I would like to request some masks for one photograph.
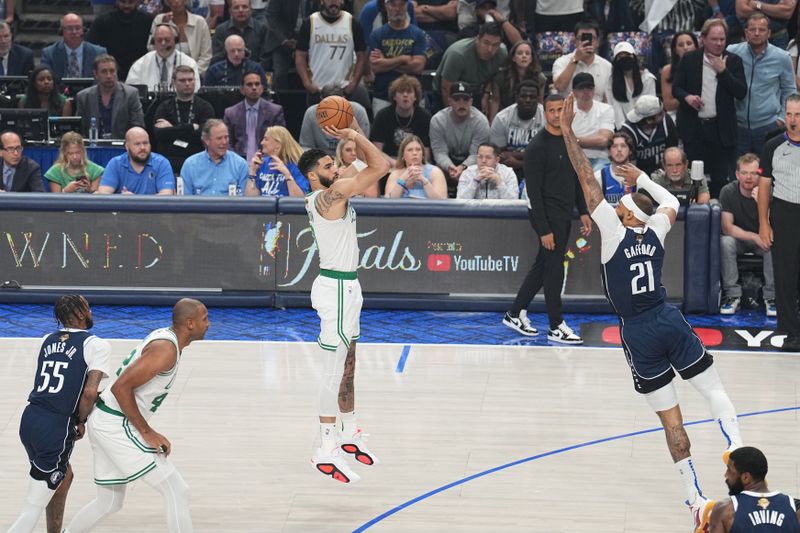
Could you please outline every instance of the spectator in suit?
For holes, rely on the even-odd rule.
[[[216,62],[225,58],[225,41],[231,35],[238,35],[244,40],[251,59],[263,65],[262,50],[267,33],[267,28],[263,23],[253,18],[250,0],[229,0],[230,19],[223,23],[218,25],[212,39],[212,62]]]
[[[729,181],[734,169],[737,139],[735,134],[737,130],[735,101],[745,99],[747,88],[741,57],[725,51],[727,25],[721,19],[707,19],[701,32],[702,48],[686,53],[679,64],[673,80],[673,95],[680,103],[677,115],[677,128],[689,160],[704,160],[705,168],[711,179],[709,186],[712,198],[717,198],[722,187]]]
[[[137,9],[141,0],[116,0],[116,4],[114,9],[97,17],[91,25],[86,40],[95,44],[105,47],[110,55],[114,56],[118,62],[118,74],[121,79],[125,79],[131,66],[138,59],[147,53],[147,43],[152,20],[151,16]]]
[[[135,88],[120,83],[117,78],[117,64],[114,57],[104,54],[96,58],[93,72],[96,84],[79,92],[76,98],[77,115],[82,117],[82,130],[84,137],[88,136],[92,116],[95,117],[100,138],[113,139],[121,139],[132,126],[144,126],[144,116],[138,92]]]
[[[276,125],[286,126],[283,107],[262,98],[264,90],[260,75],[256,72],[247,72],[243,77],[240,89],[244,99],[240,102],[224,110],[224,122],[228,126],[230,145],[233,151],[243,157],[249,162],[259,147],[259,143],[268,127]]]
[[[187,0],[166,0],[167,5],[171,8],[169,12],[156,15],[151,28],[148,48],[152,50],[154,46],[153,41],[154,32],[157,25],[170,22],[176,25],[179,37],[176,46],[178,50],[193,58],[197,64],[200,75],[204,75],[211,63],[212,51],[210,31],[204,17],[192,13],[187,10]]]
[[[13,37],[10,25],[6,22],[0,22],[0,76],[27,76],[34,67],[33,56],[33,51],[29,48],[13,43]]]
[[[0,150],[2,158],[0,162],[0,177],[2,181],[0,187],[3,192],[44,192],[43,183],[41,177],[41,169],[38,163],[23,155],[22,139],[16,132],[6,131],[0,134]]]
[[[269,33],[267,47],[271,55],[272,67],[274,74],[273,80],[274,86],[277,90],[285,90],[289,88],[288,77],[289,70],[295,65],[294,54],[297,44],[298,33],[304,19],[312,13],[315,6],[311,0],[270,0],[266,9],[266,17]]]
[[[111,159],[106,167],[97,194],[128,194],[175,195],[176,180],[169,163],[164,157],[156,153],[152,153],[148,134],[142,127],[133,127],[125,135],[125,143],[126,153],[122,154]]]
[[[48,66],[41,65],[33,70],[29,76],[26,92],[19,100],[19,108],[42,109],[48,109],[50,116],[71,116],[73,109],[72,102],[57,90],[52,72]]]
[[[92,77],[92,71],[95,58],[99,55],[107,53],[104,47],[90,43],[84,40],[84,27],[82,18],[74,13],[68,13],[61,18],[60,27],[62,39],[49,45],[42,50],[40,64],[49,66],[56,78],[60,79],[65,77],[76,78],[87,78]]]
[[[225,58],[211,65],[206,74],[204,86],[208,87],[221,86],[241,86],[244,72],[256,72],[260,75],[262,84],[266,87],[267,83],[265,73],[261,65],[249,58],[249,54],[244,41],[240,35],[232,34],[225,39]]]
[[[161,23],[155,27],[154,33],[155,49],[145,54],[132,65],[129,71],[126,83],[133,85],[146,85],[150,91],[159,92],[164,92],[168,90],[175,90],[172,86],[172,74],[177,65],[188,65],[195,71],[196,88],[200,87],[200,82],[198,65],[191,57],[176,49],[176,45],[179,34],[177,27],[171,23]]]

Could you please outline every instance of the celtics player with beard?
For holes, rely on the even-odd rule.
[[[355,141],[358,152],[363,152],[367,166],[352,177],[340,176],[333,158],[316,148],[302,154],[297,167],[308,179],[312,192],[306,196],[306,209],[319,253],[320,273],[314,282],[311,293],[312,305],[320,317],[320,331],[318,343],[325,366],[319,393],[319,416],[321,444],[312,457],[312,463],[317,471],[337,481],[351,484],[361,478],[350,469],[342,452],[353,455],[357,461],[367,465],[377,464],[378,458],[365,446],[362,434],[356,424],[354,394],[355,353],[360,331],[359,323],[362,300],[361,290],[357,275],[359,259],[356,226],[356,214],[348,199],[366,191],[390,170],[381,151],[360,133],[352,129],[324,128],[328,136]],[[337,416],[339,425],[337,434]]]

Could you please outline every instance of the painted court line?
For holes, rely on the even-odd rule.
[[[403,348],[400,358],[398,361],[395,371],[397,373],[403,373],[408,356],[410,352],[411,346],[406,344]]]
[[[435,495],[473,480],[482,477],[510,468],[550,456],[557,455],[582,448],[655,432],[663,431],[662,426],[589,441],[545,452],[482,471],[440,487],[405,502],[372,519],[355,529],[352,533],[358,533],[366,530],[389,517],[419,502]],[[741,418],[792,411],[800,410],[800,406],[795,406],[754,412],[737,415]],[[690,426],[714,422],[714,419],[705,419],[686,423],[685,426]]]

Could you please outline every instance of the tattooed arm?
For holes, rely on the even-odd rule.
[[[561,130],[570,160],[576,172],[583,191],[589,213],[593,213],[597,207],[604,199],[602,190],[595,177],[591,164],[578,143],[577,138],[572,128],[572,123],[575,115],[574,108],[574,98],[571,93],[565,100],[563,109],[560,118]]]

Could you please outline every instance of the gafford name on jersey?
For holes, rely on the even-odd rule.
[[[627,258],[630,258],[641,255],[653,256],[656,252],[656,248],[654,245],[646,244],[636,244],[624,249],[624,253]]]

